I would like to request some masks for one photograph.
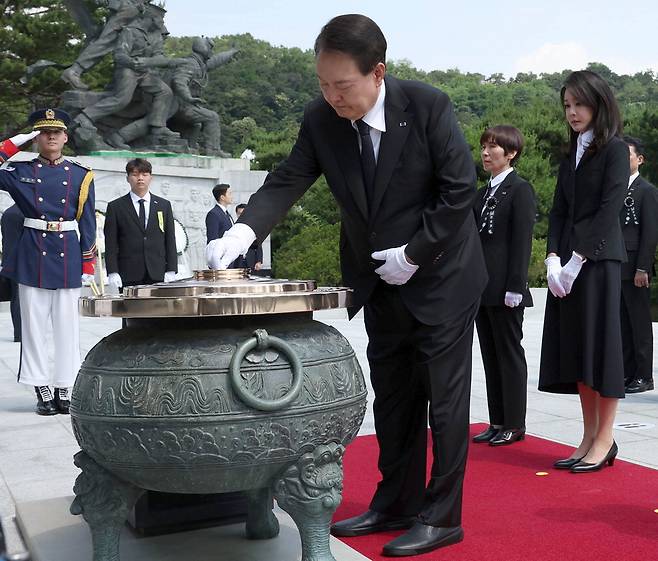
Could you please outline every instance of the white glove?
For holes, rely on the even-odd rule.
[[[241,255],[245,254],[251,245],[257,239],[254,231],[247,225],[243,223],[236,223],[228,230],[224,234],[222,238],[211,240],[208,244],[206,250],[206,256],[209,269],[225,269]]]
[[[81,277],[81,281],[84,286],[89,286],[94,279],[95,279],[95,276],[91,274],[82,274]]]
[[[562,298],[566,296],[566,292],[560,281],[560,275],[562,268],[559,256],[548,256],[544,262],[547,268],[547,278],[549,290],[555,297]]]
[[[122,279],[118,273],[110,273],[108,276],[108,282],[109,286],[116,288],[117,290],[123,287]]]
[[[564,289],[566,294],[570,293],[574,282],[576,279],[580,271],[585,260],[573,252],[572,257],[562,269],[559,276],[559,279]]]
[[[40,131],[34,131],[22,134],[18,134],[8,139],[18,148],[24,144],[38,136],[40,133]]]
[[[402,246],[374,252],[371,255],[373,259],[387,261],[374,271],[387,283],[393,285],[403,285],[409,280],[419,267],[416,265],[408,262],[405,255],[405,251],[407,244]]]
[[[523,298],[523,294],[512,292],[506,292],[504,299],[505,306],[512,308],[519,306]]]
[[[167,283],[172,282],[176,280],[176,272],[172,271],[166,271],[164,277],[164,282]]]

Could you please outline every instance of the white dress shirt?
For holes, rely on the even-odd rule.
[[[630,187],[635,180],[639,175],[639,171],[637,171],[629,177],[629,179],[628,186]]]
[[[592,130],[590,129],[580,133],[577,140],[576,159],[575,163],[577,168],[585,152],[591,143],[594,135]]]
[[[377,99],[374,106],[361,119],[371,127],[369,132],[371,137],[376,162],[377,162],[382,133],[386,131],[384,99],[385,101],[385,82],[382,81]],[[359,150],[361,150],[361,139],[355,121],[350,121],[357,134],[359,145]]]
[[[144,209],[145,207],[145,227],[147,227],[148,223],[150,207],[150,192],[147,192],[141,199],[145,200]],[[139,211],[140,205],[139,203],[140,197],[131,190],[130,195],[133,205],[138,216],[139,216]]]

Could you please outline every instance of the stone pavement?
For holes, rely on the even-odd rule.
[[[11,322],[7,305],[0,306],[0,515],[7,535],[8,551],[20,551],[23,545],[14,524],[15,503],[69,496],[78,470],[73,466],[72,457],[78,448],[67,416],[41,417],[34,414],[35,395],[32,388],[16,383],[20,345],[12,342]],[[545,296],[545,289],[532,289],[536,307],[526,310],[524,344],[529,368],[527,429],[528,433],[575,446],[580,440],[580,410],[577,396],[547,394],[536,391]],[[658,469],[658,391],[628,397],[621,401],[617,421],[620,426],[615,432],[620,449],[620,458]],[[343,310],[320,312],[315,318],[335,327],[346,336],[357,354],[367,380],[368,370],[365,354],[367,339],[361,314],[349,323]],[[471,405],[471,422],[488,422],[484,374],[477,339],[473,347],[473,381]],[[103,337],[121,327],[121,320],[113,318],[81,318],[82,357]],[[374,432],[370,408],[361,430],[362,435]],[[658,327],[654,324],[654,363],[658,345]]]

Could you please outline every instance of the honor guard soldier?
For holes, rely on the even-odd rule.
[[[3,274],[18,282],[21,305],[22,337],[21,357],[18,381],[35,387],[38,402],[36,412],[42,416],[69,412],[70,392],[80,366],[78,304],[82,281],[92,281],[94,272],[96,223],[95,218],[93,172],[80,164],[62,157],[62,149],[68,138],[66,131],[70,118],[63,110],[46,109],[33,112],[29,119],[33,127],[33,133],[17,135],[0,143],[0,189],[7,191],[25,216],[23,230],[16,249],[3,267]],[[31,161],[4,162],[20,150],[20,146],[33,139],[38,144],[39,156]],[[54,339],[54,368],[49,368],[46,340],[46,324],[51,319]]]

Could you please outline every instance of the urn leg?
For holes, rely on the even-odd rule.
[[[70,512],[75,515],[81,514],[90,527],[92,537],[93,553],[93,561],[119,561],[119,543],[121,530],[131,508],[144,490],[138,488],[115,477],[99,465],[85,453],[81,451],[74,456],[74,464],[83,471],[77,478],[74,487],[75,498],[70,508]]]
[[[246,535],[248,539],[268,539],[276,537],[279,533],[279,523],[273,512],[273,503],[272,490],[268,488],[251,490],[247,492],[248,500],[248,505],[246,525]]]
[[[299,461],[288,468],[274,483],[274,495],[280,507],[290,515],[299,529],[302,547],[302,561],[335,561],[329,546],[329,535],[331,519],[342,498],[342,458],[345,449],[341,444],[332,443],[318,446],[314,450],[301,457]]]

